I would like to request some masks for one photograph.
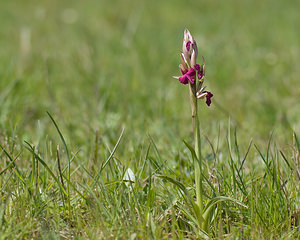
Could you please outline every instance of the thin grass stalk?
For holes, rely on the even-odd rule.
[[[62,172],[61,168],[60,155],[59,145],[57,145],[57,158],[58,170],[61,182],[62,187],[65,189],[65,185],[64,184]]]
[[[35,184],[35,194],[37,197],[38,193],[40,193],[38,184],[39,178],[39,163],[37,159],[36,161],[35,155],[34,157],[36,164],[36,169]]]
[[[49,112],[47,112],[47,113],[54,125],[60,137],[62,142],[63,142],[64,148],[65,148],[68,161],[68,173],[67,190],[67,194],[69,217],[71,216],[71,208],[70,187],[71,169],[70,164],[71,166],[71,160],[69,154],[68,148],[63,136],[58,126],[53,118]]]
[[[35,178],[36,174],[35,176],[36,169],[36,165],[35,160],[36,160],[33,154],[32,159],[32,167],[31,176],[30,187],[34,188]]]

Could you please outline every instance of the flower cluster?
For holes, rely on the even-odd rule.
[[[196,63],[198,52],[198,50],[196,42],[190,33],[186,28],[184,32],[184,37],[182,50],[181,55],[182,64],[178,65],[183,76],[175,76],[174,78],[178,79],[180,83],[185,84],[190,83],[195,90],[195,96],[199,99],[206,98],[206,105],[210,106],[213,95],[211,92],[205,91],[205,86],[203,87],[204,80],[205,76],[205,62],[203,58],[203,63],[201,66]]]

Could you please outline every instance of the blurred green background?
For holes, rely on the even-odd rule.
[[[219,126],[227,126],[229,117],[244,142],[248,143],[251,138],[264,142],[273,130],[278,142],[287,145],[292,138],[292,130],[300,132],[300,84],[299,80],[300,44],[300,1],[266,0],[255,1],[245,0],[234,0],[220,1],[214,0],[192,1],[167,0],[163,1],[130,0],[44,1],[20,1],[0,1],[0,118],[1,136],[18,135],[21,141],[26,140],[36,143],[55,130],[45,111],[49,111],[59,124],[68,141],[77,146],[88,145],[94,138],[94,133],[98,130],[101,136],[115,142],[123,125],[125,126],[126,138],[125,148],[135,147],[149,134],[154,137],[162,148],[168,148],[170,142],[177,143],[172,145],[176,152],[177,145],[183,146],[181,139],[189,136],[191,128],[188,88],[171,77],[179,74],[178,64],[180,63],[179,51],[182,45],[183,31],[186,26],[197,40],[200,55],[205,56],[206,66],[206,85],[214,94],[212,106],[208,108],[203,101],[200,107],[203,133],[213,139],[217,137]]]

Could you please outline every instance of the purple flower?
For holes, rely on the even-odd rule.
[[[203,70],[202,72],[201,68],[199,64],[195,64],[197,65],[194,65],[195,70],[196,69],[199,81],[200,80],[201,80],[204,75]]]
[[[212,93],[207,91],[206,98],[206,103],[209,107],[211,103],[211,97],[212,99],[213,95]]]
[[[205,87],[203,88],[199,91],[197,93],[197,95],[196,93],[198,99],[204,99],[202,98],[206,97],[206,103],[209,107],[211,104],[211,99],[213,96],[213,94],[211,92],[207,91],[202,91],[206,88]]]
[[[194,69],[192,68],[188,69],[190,70],[184,69],[181,68],[181,71],[183,75],[181,77],[177,77],[182,84],[187,84],[189,82],[192,84],[194,84],[195,80],[195,77],[196,73]]]

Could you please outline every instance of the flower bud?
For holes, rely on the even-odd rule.
[[[198,50],[197,45],[189,30],[185,29],[184,33],[184,37],[183,42],[182,52],[188,64],[192,66],[196,64],[196,59],[198,54]]]

